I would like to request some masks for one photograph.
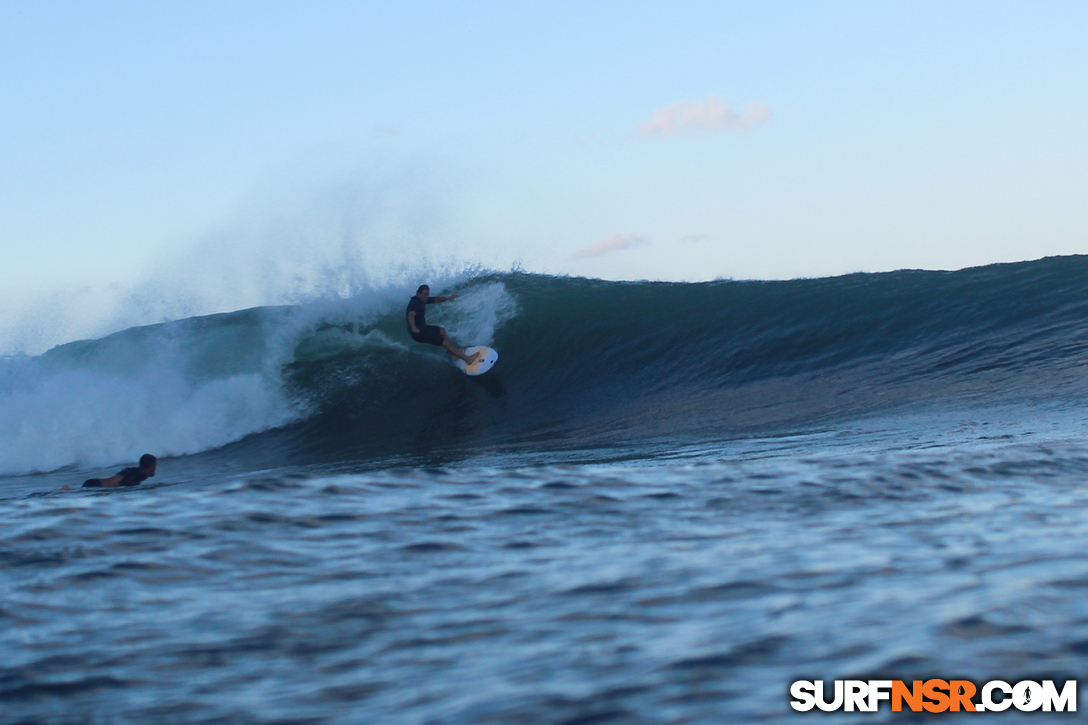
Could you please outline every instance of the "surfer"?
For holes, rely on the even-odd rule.
[[[445,328],[427,324],[425,319],[426,305],[441,302],[449,301],[457,299],[459,295],[441,296],[431,297],[429,285],[424,284],[419,287],[416,294],[410,300],[407,307],[406,316],[408,329],[411,336],[415,341],[443,347],[454,356],[464,361],[467,365],[471,365],[481,353],[477,352],[471,356],[467,356],[451,343]]]
[[[144,454],[139,460],[139,467],[126,468],[112,477],[99,479],[95,478],[89,479],[83,483],[81,487],[103,487],[134,486],[155,475],[157,463],[156,457],[150,454]]]

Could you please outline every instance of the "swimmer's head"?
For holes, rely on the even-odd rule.
[[[148,473],[149,478],[150,477],[154,476],[157,465],[157,458],[150,454],[143,454],[139,460],[139,467]]]

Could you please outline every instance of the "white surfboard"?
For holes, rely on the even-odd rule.
[[[480,375],[490,370],[498,359],[498,353],[494,349],[484,346],[473,346],[462,349],[462,353],[470,357],[479,350],[482,353],[471,366],[467,365],[463,360],[457,359],[454,361],[458,368],[468,375],[473,376]]]

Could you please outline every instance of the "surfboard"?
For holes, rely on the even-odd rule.
[[[467,365],[463,360],[455,359],[455,365],[468,375],[473,376],[480,375],[491,369],[494,365],[498,358],[498,353],[494,349],[484,346],[473,346],[462,349],[462,353],[470,357],[475,352],[480,351],[483,353],[471,366]]]

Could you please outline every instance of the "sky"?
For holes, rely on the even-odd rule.
[[[104,291],[147,287],[198,296],[238,285],[239,292],[187,311],[269,303],[351,272],[372,281],[425,266],[470,266],[619,279],[793,278],[906,268],[946,269],[1088,251],[1088,4],[1081,2],[846,2],[243,2],[49,2],[2,0],[0,12],[0,303],[24,313],[29,300],[52,300],[53,309],[86,307]],[[198,276],[211,291],[184,284]]]

